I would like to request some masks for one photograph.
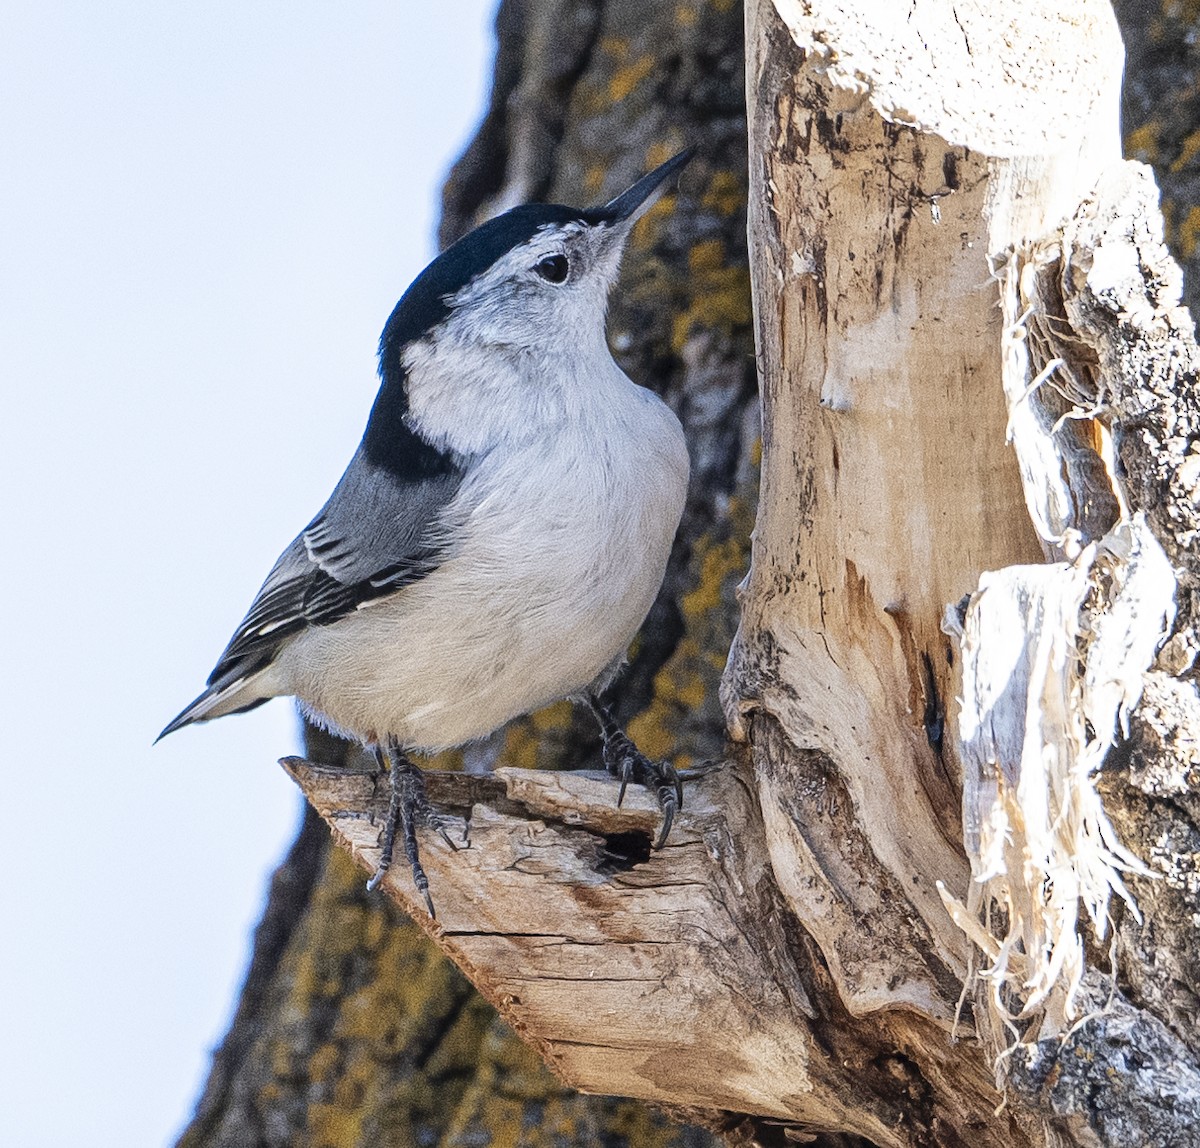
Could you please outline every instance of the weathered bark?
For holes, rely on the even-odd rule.
[[[656,810],[638,793],[615,809],[611,782],[597,774],[535,772],[529,766],[595,763],[594,739],[563,707],[521,722],[466,755],[468,770],[500,765],[493,776],[438,776],[435,798],[472,819],[471,849],[424,848],[440,918],[429,922],[401,869],[385,886],[569,1085],[646,1099],[746,1144],[1048,1146],[1200,1143],[1200,797],[1200,707],[1195,678],[1200,480],[1199,355],[1157,227],[1152,183],[1117,153],[1118,42],[1105,5],[905,6],[754,0],[747,15],[751,247],[763,412],[761,505],[721,698],[735,742],[714,772],[698,772],[666,850],[650,853]],[[638,236],[611,329],[636,378],[655,378],[685,419],[697,471],[683,537],[621,701],[643,746],[686,765],[721,754],[716,682],[732,633],[754,430],[744,368],[748,320],[738,246],[740,118],[730,96],[729,7],[506,4],[493,113],[450,184],[446,237],[508,201],[589,187],[596,199],[685,137],[703,147],[696,169]],[[202,1144],[236,1143],[237,1113],[264,1112],[299,1143],[418,1143],[407,1088],[486,1096],[468,1071],[431,1081],[419,1050],[402,1071],[364,1070],[355,1015],[387,1021],[394,1061],[410,1056],[412,1015],[458,1015],[390,967],[360,966],[356,1007],[340,973],[298,1027],[282,1045],[231,1034],[237,1066],[217,1065]],[[364,872],[374,868],[384,797],[372,776],[291,760],[288,767]],[[358,968],[363,942],[357,929],[292,949],[295,958]],[[391,914],[358,892],[342,859],[326,862],[361,913]],[[421,1126],[429,1143],[456,1143],[467,1118]],[[1153,668],[1165,587],[1179,611]],[[256,975],[244,1011],[281,1018]],[[323,1118],[344,1122],[336,1138],[313,1138]],[[710,55],[726,62],[718,80],[704,81]],[[281,958],[275,985],[300,983]]]

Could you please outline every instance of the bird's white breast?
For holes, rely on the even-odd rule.
[[[434,750],[485,736],[513,717],[580,691],[622,656],[657,595],[684,502],[689,466],[679,421],[655,395],[633,384],[608,360],[611,369],[593,381],[574,379],[569,389],[551,382],[533,405],[504,387],[460,433],[480,448],[442,527],[453,541],[451,557],[423,580],[338,622],[306,631],[282,654],[280,667],[288,687],[319,717],[362,738],[394,735],[411,749]],[[437,429],[437,388],[422,393],[413,389],[414,418],[426,417],[424,434]],[[450,408],[463,410],[461,389]]]

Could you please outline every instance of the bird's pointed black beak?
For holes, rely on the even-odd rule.
[[[628,228],[650,208],[662,193],[668,180],[682,169],[694,157],[696,147],[688,147],[640,179],[625,191],[601,207],[590,209],[587,213],[596,223],[623,224]]]

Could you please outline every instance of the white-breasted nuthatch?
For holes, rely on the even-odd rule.
[[[622,782],[618,802],[630,780],[654,790],[664,816],[656,848],[664,843],[683,792],[674,768],[640,754],[600,698],[657,595],[684,504],[690,466],[680,421],[656,395],[632,382],[614,362],[604,335],[607,301],[631,227],[691,156],[691,149],[672,158],[600,208],[521,205],[483,224],[438,256],[406,290],[383,329],[379,348],[381,384],[361,444],[324,508],[279,558],[197,699],[167,725],[160,737],[189,724],[250,709],[276,696],[294,695],[312,721],[361,740],[390,772],[392,800],[373,888],[387,869],[399,827],[418,889],[433,910],[417,848],[417,824],[445,830],[424,796],[421,772],[406,755],[461,745],[491,733],[510,719],[568,696],[590,705],[600,722],[605,766]]]

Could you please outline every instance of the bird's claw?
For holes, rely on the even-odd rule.
[[[435,831],[452,851],[457,852],[470,845],[470,822],[462,818],[462,830],[460,842],[453,840],[448,830],[456,825],[461,819],[437,812],[431,808],[424,822],[427,826]]]
[[[653,847],[657,850],[664,847],[676,814],[683,806],[683,789],[682,780],[675,767],[668,762],[650,759],[639,750],[625,733],[618,728],[606,732],[602,755],[606,770],[620,781],[616,806],[621,807],[628,785],[632,782],[642,785],[654,793],[663,817],[661,829]]]
[[[673,766],[666,762],[656,763],[662,771],[662,780],[655,789],[655,794],[663,816],[662,824],[659,835],[653,847],[656,851],[663,848],[669,835],[676,813],[682,806],[682,782]]]
[[[627,757],[622,760],[619,770],[618,775],[620,779],[620,784],[616,803],[618,808],[622,807],[629,782],[633,779],[633,768],[631,759]]]

